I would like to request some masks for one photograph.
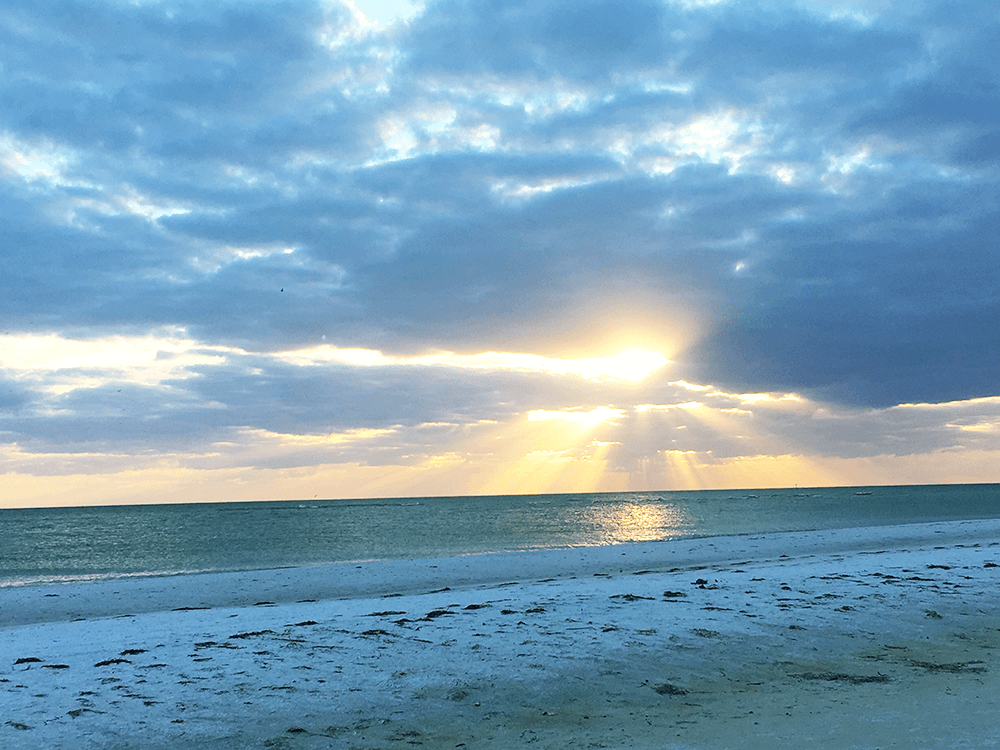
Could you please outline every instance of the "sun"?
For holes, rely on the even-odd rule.
[[[635,382],[639,382],[669,363],[669,359],[655,352],[640,350],[627,351],[605,358],[604,370],[614,378]]]

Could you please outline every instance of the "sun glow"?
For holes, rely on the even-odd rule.
[[[242,435],[257,440],[270,442],[284,446],[296,447],[309,446],[322,447],[345,444],[387,436],[398,432],[393,428],[359,428],[320,435],[279,433],[261,429],[251,429],[247,428],[240,431]]]
[[[533,410],[528,412],[528,422],[560,420],[580,425],[582,427],[593,427],[604,422],[609,422],[626,414],[623,410],[605,406],[601,406],[588,411],[552,410]]]
[[[618,420],[625,418],[626,411],[608,406],[600,406],[592,409],[532,410],[515,422],[499,425],[493,430],[487,443],[489,468],[475,486],[475,494],[567,492],[587,492],[625,489],[619,482],[623,478],[608,470],[609,451],[618,444],[604,438],[604,433],[616,428]]]

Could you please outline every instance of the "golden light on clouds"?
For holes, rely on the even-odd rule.
[[[390,367],[440,368],[487,372],[518,372],[576,376],[591,380],[639,382],[670,362],[664,355],[645,350],[628,350],[604,357],[561,358],[514,352],[486,352],[471,354],[443,352],[412,356],[390,355],[374,349],[336,347],[328,344],[276,353],[247,351],[236,347],[202,345],[181,329],[172,329],[157,335],[131,336],[121,335],[92,338],[71,338],[55,334],[0,334],[0,369],[13,379],[48,383],[38,388],[54,395],[80,388],[94,388],[112,382],[150,386],[194,376],[191,368],[224,364],[228,358],[253,356],[302,367],[340,365],[371,368]]]
[[[274,355],[279,359],[294,365],[313,365],[337,363],[368,367],[439,367],[465,370],[538,372],[559,375],[575,375],[589,379],[607,378],[637,382],[669,363],[668,359],[658,353],[640,350],[631,350],[604,357],[568,358],[547,357],[535,354],[506,352],[487,352],[472,354],[441,352],[414,356],[388,355],[376,350],[337,347],[332,345],[319,346],[283,352]]]
[[[671,381],[669,385],[677,386],[691,391],[700,392],[712,390],[712,385],[707,385],[693,384],[683,380],[679,380],[677,381]]]
[[[747,393],[743,394],[731,394],[743,404],[778,404],[787,402],[796,403],[802,402],[802,398],[793,393],[787,393],[776,396],[769,393]]]
[[[97,339],[72,339],[53,334],[5,334],[0,337],[0,367],[13,370],[50,370],[99,367],[124,368],[131,367],[138,361],[153,361],[159,351],[178,352],[186,348],[184,340],[173,336],[156,337],[148,336],[138,337],[110,336]]]
[[[965,409],[975,409],[985,407],[1000,407],[1000,396],[993,396],[991,397],[983,397],[959,401],[955,401],[935,403],[904,403],[892,408],[902,410],[931,410],[935,411],[950,410],[958,408]]]
[[[200,443],[162,443],[163,449],[136,449],[90,441],[85,433],[63,453],[43,443],[19,443],[19,433],[10,432],[0,458],[9,471],[0,478],[0,489],[7,504],[59,504],[260,499],[299,497],[353,497],[707,489],[967,481],[989,477],[999,480],[1000,397],[936,404],[905,404],[881,410],[854,410],[817,402],[792,392],[728,392],[714,385],[649,377],[671,363],[665,356],[641,347],[604,356],[553,356],[503,351],[393,355],[375,349],[341,348],[328,344],[277,353],[202,345],[181,329],[167,329],[157,335],[77,339],[51,334],[0,335],[0,368],[7,379],[40,399],[9,402],[32,418],[57,417],[82,403],[79,419],[107,418],[106,402],[83,395],[69,406],[52,396],[113,383],[155,388],[163,399],[242,415],[243,395],[226,404],[199,398],[198,377],[217,367],[238,368],[256,380],[275,362],[344,376],[372,368],[402,368],[418,382],[441,374],[523,373],[518,388],[565,376],[590,381],[559,393],[583,394],[590,401],[574,406],[540,400],[529,389],[508,401],[483,400],[485,412],[472,407],[411,424],[358,419],[324,432],[323,420],[234,423]],[[886,435],[884,453],[864,458],[839,458],[816,449],[817,434],[827,434],[833,421]],[[634,508],[608,519],[608,533],[635,540],[670,522]],[[909,455],[892,455],[894,447],[930,431],[942,437]],[[137,435],[144,429],[144,406],[141,398],[131,419]]]
[[[387,436],[398,431],[394,428],[359,428],[319,435],[278,433],[262,429],[248,429],[240,430],[241,434],[254,440],[264,441],[284,446],[300,446],[319,447],[346,444]]]
[[[528,422],[535,422],[559,420],[577,424],[583,427],[592,427],[604,422],[610,422],[625,415],[624,410],[605,406],[601,406],[587,411],[565,410],[532,410],[528,412]]]
[[[965,424],[959,423],[949,423],[948,427],[964,432],[968,432],[986,434],[1000,434],[1000,419],[993,419],[974,422]]]
[[[241,350],[225,347],[202,347],[177,330],[157,336],[108,336],[90,339],[77,339],[51,334],[0,334],[0,370],[5,370],[9,376],[28,381],[50,381],[43,389],[56,393],[83,387],[96,387],[109,382],[128,382],[143,385],[156,385],[168,379],[182,379],[191,376],[188,367],[221,364],[227,356]]]

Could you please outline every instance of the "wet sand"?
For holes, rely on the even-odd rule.
[[[983,748],[1000,746],[996,729],[1000,708],[1000,521],[965,521],[881,528],[718,538],[608,547],[421,560],[356,563],[293,569],[0,589],[0,743],[9,748],[455,748],[530,747],[683,748]]]

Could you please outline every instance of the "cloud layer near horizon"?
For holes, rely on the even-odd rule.
[[[62,2],[44,5],[13,0],[0,9],[0,340],[0,425],[7,471],[19,478],[155,472],[296,472],[354,466],[327,494],[565,490],[573,469],[596,489],[783,483],[781,473],[759,471],[759,462],[791,457],[810,464],[785,482],[911,481],[909,455],[951,456],[949,467],[920,481],[998,480],[961,459],[1000,451],[1000,273],[996,260],[1000,128],[997,124],[999,15],[988,2],[462,2],[431,2],[394,22],[376,24],[341,2]],[[672,361],[641,380],[577,364],[633,349],[662,353]],[[877,460],[886,470],[840,471],[829,462]],[[519,485],[508,477],[517,466],[538,480]],[[395,467],[403,478],[383,484],[377,468]]]

